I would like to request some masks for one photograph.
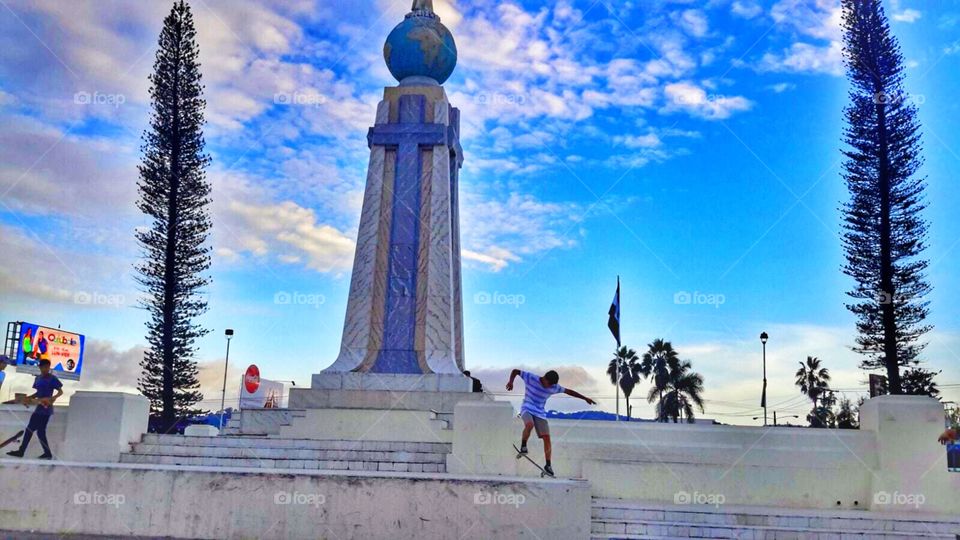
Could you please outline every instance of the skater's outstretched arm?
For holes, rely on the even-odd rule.
[[[574,390],[568,388],[564,388],[564,393],[573,397],[581,399],[585,401],[589,404],[594,405],[597,403],[590,398],[586,397]]]
[[[513,389],[513,383],[515,378],[521,374],[521,370],[517,369],[513,369],[511,373],[510,378],[506,386],[507,391],[512,391]]]

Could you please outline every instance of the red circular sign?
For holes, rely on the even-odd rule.
[[[258,367],[255,365],[250,365],[247,369],[244,378],[244,385],[247,392],[252,394],[256,392],[260,385],[260,373]]]

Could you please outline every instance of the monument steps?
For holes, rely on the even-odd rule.
[[[270,469],[303,469],[411,472],[446,472],[446,459],[451,450],[451,445],[446,443],[393,441],[294,439],[259,437],[189,437],[178,435],[166,435],[146,434],[141,442],[133,444],[131,452],[120,455],[122,463],[148,463],[168,465],[228,467],[246,467]]]
[[[837,540],[862,539],[955,538],[960,531],[960,520],[953,518],[940,519],[934,516],[900,516],[863,511],[839,510],[785,509],[761,507],[710,507],[683,505],[663,505],[607,499],[594,499],[592,510],[592,539],[715,538],[779,540],[788,538],[797,539]]]

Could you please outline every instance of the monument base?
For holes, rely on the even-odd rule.
[[[334,372],[328,371],[312,375],[311,389],[334,390],[368,390],[394,392],[472,392],[472,380],[461,374],[406,374],[362,372]]]

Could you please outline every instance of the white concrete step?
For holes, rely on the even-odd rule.
[[[143,436],[142,441],[133,445],[131,452],[121,455],[121,463],[148,463],[174,465],[301,469],[388,471],[413,472],[446,472],[446,460],[452,446],[446,443],[385,441],[316,440],[258,437],[187,437],[179,435],[164,435],[148,434]]]
[[[377,451],[326,449],[265,448],[253,447],[213,446],[207,447],[179,445],[158,445],[137,443],[131,453],[139,455],[157,455],[191,457],[277,459],[335,460],[358,461],[380,461],[438,463],[445,462],[447,454],[438,452],[413,452],[402,450]]]
[[[452,453],[452,444],[441,442],[422,442],[330,439],[305,439],[253,436],[187,437],[177,435],[145,434],[139,444],[146,445],[157,445],[254,448],[263,449],[270,448],[293,449],[391,451]]]
[[[126,453],[121,455],[121,463],[152,464],[190,466],[227,467],[236,467],[274,469],[335,470],[408,472],[445,473],[446,469],[445,463],[376,461],[321,460],[299,459],[264,459],[251,457],[245,458],[227,458]]]
[[[594,538],[671,538],[806,539],[831,539],[844,540],[848,538],[869,539],[942,538],[954,539],[960,532],[960,520],[953,517],[878,514],[874,512],[841,510],[808,510],[759,507],[711,507],[680,505],[666,505],[606,499],[594,499],[592,513],[592,534]]]

